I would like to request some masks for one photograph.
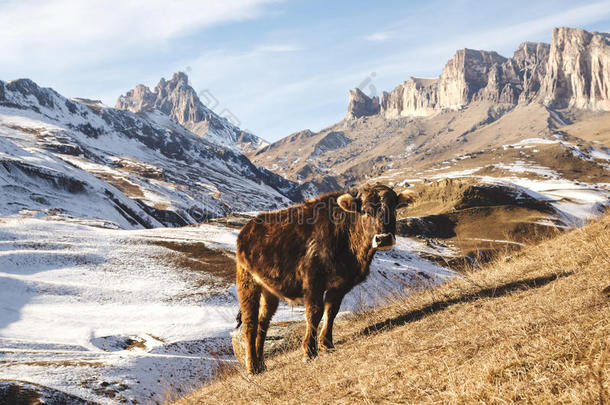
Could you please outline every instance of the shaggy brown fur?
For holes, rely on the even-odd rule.
[[[411,201],[411,193],[396,194],[391,188],[381,185],[377,185],[348,193],[332,193],[283,210],[261,214],[244,226],[237,239],[237,272],[236,279],[240,305],[238,322],[243,322],[244,339],[247,345],[245,363],[249,373],[257,373],[264,370],[263,347],[270,321],[278,306],[279,298],[283,298],[291,302],[303,302],[306,308],[307,329],[303,343],[305,359],[311,359],[317,355],[318,350],[329,350],[333,348],[332,335],[333,322],[345,294],[368,276],[370,264],[377,249],[390,249],[395,242],[396,216],[396,207]],[[319,348],[317,342],[317,328],[324,314],[325,320],[320,333]]]

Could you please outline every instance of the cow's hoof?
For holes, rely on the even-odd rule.
[[[308,350],[310,351],[305,351],[303,354],[302,361],[306,363],[309,362],[313,361],[316,358],[318,354],[317,350],[315,351],[314,351]]]
[[[265,370],[261,370],[260,368],[252,368],[247,371],[248,375],[256,375],[261,373]]]
[[[328,346],[322,345],[319,347],[319,351],[323,353],[331,353],[335,351],[336,350],[334,346]]]

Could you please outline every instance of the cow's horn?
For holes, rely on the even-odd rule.
[[[338,197],[337,200],[338,205],[345,211],[348,212],[353,212],[351,213],[357,212],[356,203],[356,198],[351,195],[352,194],[346,193]]]

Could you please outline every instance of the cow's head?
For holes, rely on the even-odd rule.
[[[398,194],[390,188],[386,186],[378,184],[379,185],[370,186],[344,194],[338,197],[337,201],[339,206],[345,211],[357,214],[358,221],[362,224],[366,236],[371,238],[373,249],[386,250],[392,248],[395,243],[396,221],[396,209],[413,201],[415,194],[409,190]]]

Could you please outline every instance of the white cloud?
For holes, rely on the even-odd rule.
[[[297,51],[300,49],[299,48],[293,45],[287,44],[271,44],[269,45],[263,45],[257,48],[258,51],[263,52],[292,52]]]
[[[259,17],[265,10],[265,5],[281,0],[225,0],[221,1],[181,0],[36,0],[29,1],[7,0],[0,3],[0,26],[2,30],[0,48],[4,64],[33,63],[47,63],[53,66],[63,63],[67,66],[78,60],[100,61],[107,57],[127,52],[131,49],[158,49],[164,42],[186,35],[200,29],[224,22],[245,20]]]
[[[363,38],[369,41],[385,41],[389,39],[390,39],[390,34],[387,32],[377,32],[366,36]]]

